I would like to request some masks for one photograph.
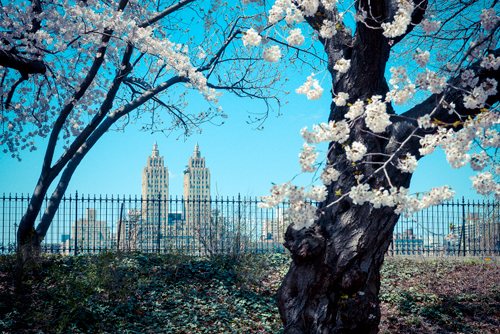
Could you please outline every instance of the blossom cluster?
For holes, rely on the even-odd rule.
[[[348,70],[350,66],[351,61],[350,60],[346,60],[342,58],[335,62],[334,69],[335,70],[339,71],[341,73],[346,73]]]
[[[371,102],[366,105],[365,112],[366,117],[365,121],[368,128],[372,131],[376,133],[384,132],[387,127],[392,124],[390,120],[390,116],[386,113],[386,103],[381,100],[381,96],[377,95],[371,98]]]
[[[290,34],[286,39],[287,43],[288,43],[293,46],[303,44],[305,40],[304,36],[303,36],[300,28],[299,28],[289,31],[289,35]]]
[[[275,185],[270,189],[271,195],[262,197],[263,201],[257,205],[261,208],[272,208],[283,202],[287,199],[290,201],[290,206],[285,213],[286,213],[294,224],[293,227],[298,230],[312,225],[317,218],[317,207],[316,207],[307,201],[316,201],[321,202],[325,200],[327,195],[327,191],[325,185],[316,186],[312,186],[308,192],[306,192],[304,187],[298,187],[289,183],[279,185]]]
[[[484,30],[488,31],[492,30],[500,19],[496,14],[496,11],[492,8],[488,8],[490,9],[484,9],[482,10],[482,14],[480,16],[481,21],[481,25]]]
[[[403,0],[398,2],[398,10],[394,18],[394,21],[390,23],[382,23],[381,27],[384,30],[383,35],[389,38],[394,38],[403,34],[406,32],[407,28],[411,21],[411,16],[414,10],[414,4],[412,0]]]
[[[481,85],[474,88],[472,92],[464,97],[464,107],[471,109],[479,108],[483,108],[489,95],[495,95],[497,92],[497,81],[494,79],[487,78]]]
[[[500,198],[500,185],[496,183],[493,179],[493,175],[489,172],[485,172],[483,173],[479,173],[475,176],[470,177],[473,183],[473,187],[479,194],[486,195],[491,194],[492,192],[495,196],[498,201]]]
[[[429,34],[439,29],[441,22],[442,21],[431,21],[426,18],[420,23],[420,27],[424,30],[426,34]]]
[[[361,160],[367,151],[367,150],[366,146],[359,142],[354,141],[352,145],[348,145],[345,147],[346,155],[347,159],[353,162],[355,162]]]
[[[409,153],[407,153],[405,158],[399,160],[397,167],[397,168],[401,170],[402,172],[413,173],[416,168],[418,167],[418,163],[415,157]]]
[[[296,89],[296,93],[299,94],[305,94],[308,98],[310,100],[316,100],[322,97],[323,89],[320,85],[317,79],[314,78],[314,74],[311,74],[307,79],[306,83],[304,83],[300,88]]]
[[[94,0],[72,2],[52,0],[44,2],[42,13],[35,12],[32,5],[12,2],[2,7],[0,25],[2,31],[2,39],[9,42],[0,44],[0,51],[10,51],[13,47],[30,59],[41,61],[50,69],[43,75],[33,74],[16,88],[15,101],[0,121],[5,122],[8,130],[0,134],[0,144],[6,145],[13,154],[23,149],[35,150],[33,138],[37,136],[46,137],[53,130],[51,123],[63,108],[70,108],[67,120],[63,124],[60,137],[64,145],[68,145],[70,136],[78,136],[88,123],[88,117],[92,118],[99,110],[95,107],[106,97],[108,88],[112,81],[111,72],[123,75],[130,70],[121,60],[124,51],[129,44],[143,54],[142,60],[149,63],[149,73],[163,73],[156,76],[158,82],[163,74],[183,77],[189,86],[195,88],[206,98],[212,98],[214,94],[209,93],[206,78],[192,63],[188,45],[176,43],[165,37],[165,25],[152,23],[147,20],[158,15],[158,9],[148,1],[140,5],[135,1],[121,3],[126,4],[125,9],[118,9],[116,1],[106,2]],[[99,71],[81,97],[76,94],[82,85],[89,70],[93,65]],[[2,68],[0,69],[11,81],[17,74]],[[40,22],[40,26],[35,29],[25,22]],[[203,50],[199,50],[198,57],[203,58],[207,53]],[[111,31],[111,40],[107,36],[104,31]],[[9,93],[7,89],[0,92],[4,96]],[[33,93],[33,89],[38,90],[38,97]],[[117,116],[116,111],[109,116]]]
[[[372,204],[375,208],[379,208],[383,206],[387,206],[392,207],[396,206],[395,213],[400,214],[400,213],[411,214],[448,200],[452,199],[455,193],[447,186],[433,188],[429,193],[424,195],[421,200],[418,199],[412,196],[407,196],[409,191],[405,187],[385,189],[384,188],[376,189],[370,189],[369,184],[361,184],[352,187],[349,193],[349,196],[352,200],[354,204],[361,205],[367,202]]]
[[[322,37],[326,39],[333,37],[337,32],[337,30],[336,26],[334,22],[327,19],[323,21],[323,25],[321,26],[320,35]]]
[[[250,45],[251,46],[258,46],[261,44],[262,38],[257,32],[254,28],[250,28],[250,29],[246,31],[246,32],[242,38],[244,46]]]
[[[265,61],[269,62],[274,63],[278,62],[281,57],[281,51],[279,47],[280,46],[274,45],[270,47],[265,49],[263,53],[263,57]]]
[[[349,137],[350,129],[345,119],[337,122],[331,120],[328,124],[324,123],[318,125],[313,125],[313,131],[308,131],[306,126],[302,129],[301,129],[300,133],[303,139],[309,144],[314,143],[328,142],[332,142],[344,143]]]

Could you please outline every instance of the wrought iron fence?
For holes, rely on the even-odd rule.
[[[216,198],[208,200],[186,200],[177,198],[163,199],[158,198],[148,199],[133,197],[82,195],[75,193],[63,198],[49,229],[42,243],[42,249],[48,253],[60,253],[70,255],[98,252],[111,249],[151,252],[164,252],[181,251],[194,255],[202,255],[236,253],[251,251],[256,252],[283,251],[284,233],[289,224],[284,215],[285,205],[271,210],[258,208],[259,199],[255,198]],[[24,195],[4,195],[0,199],[0,213],[1,225],[0,254],[13,252],[16,248],[16,235],[17,227],[28,205],[30,196]],[[37,220],[42,219],[40,214]]]
[[[99,252],[108,249],[151,252],[169,252],[182,251],[194,255],[203,255],[254,252],[283,251],[284,234],[290,222],[286,215],[288,205],[284,204],[272,210],[258,208],[259,198],[217,198],[196,201],[179,198],[159,199],[143,199],[138,197],[81,195],[77,193],[64,197],[41,246],[44,252],[70,255]],[[496,202],[467,202],[447,202],[419,212],[410,217],[401,216],[394,230],[392,242],[387,253],[388,256],[485,256],[500,255],[500,205]],[[15,252],[17,226],[28,205],[30,197],[26,195],[4,195],[0,199],[0,254]]]
[[[485,201],[465,201],[462,197],[461,201],[454,201],[446,202],[440,205],[434,206],[416,213],[409,217],[401,216],[394,230],[393,240],[386,255],[391,256],[405,255],[442,256],[500,256],[500,203]]]

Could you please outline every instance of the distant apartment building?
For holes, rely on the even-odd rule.
[[[136,249],[153,249],[153,247],[164,246],[161,241],[167,233],[168,213],[168,207],[167,202],[169,191],[169,183],[168,168],[164,166],[164,157],[160,156],[157,143],[155,141],[151,155],[147,159],[147,165],[143,168],[142,179],[142,193],[141,218],[139,226],[137,226],[137,232],[142,237],[135,240]]]
[[[61,244],[62,252],[66,254],[74,254],[76,249],[77,253],[96,253],[105,249],[111,249],[113,246],[113,236],[110,229],[107,225],[105,221],[101,221],[97,220],[97,211],[92,208],[87,208],[85,217],[74,222],[71,227],[71,231],[70,235],[62,235],[62,240]]]
[[[423,255],[424,245],[424,239],[414,234],[413,233],[413,229],[405,229],[403,233],[399,233],[393,234],[393,240],[388,250],[388,255]]]
[[[198,143],[196,143],[193,156],[189,158],[188,163],[184,171],[184,181],[183,185],[185,206],[184,210],[185,226],[183,232],[184,238],[181,242],[182,246],[194,247],[197,250],[200,246],[200,240],[199,236],[204,234],[209,227],[211,218],[210,203],[210,172],[205,163],[205,158],[201,156]]]
[[[500,238],[498,216],[493,214],[482,214],[475,212],[466,215],[461,224],[454,225],[450,225],[450,232],[445,241],[445,247],[447,254],[464,254],[473,256],[475,255],[495,253],[500,249]]]
[[[274,216],[267,219],[263,219],[261,223],[261,236],[260,240],[263,248],[271,249],[273,248],[282,249],[284,241],[285,234],[287,229],[290,224],[288,217],[284,213],[285,208],[276,208]]]

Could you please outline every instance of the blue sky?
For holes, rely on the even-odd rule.
[[[142,170],[156,140],[169,172],[170,196],[183,196],[183,170],[193,152],[195,143],[199,143],[201,153],[206,159],[206,164],[211,173],[211,196],[260,196],[267,195],[273,183],[284,183],[296,176],[300,171],[298,158],[303,142],[299,132],[301,128],[327,121],[332,97],[330,91],[329,76],[319,75],[324,90],[323,97],[316,101],[310,101],[303,95],[295,95],[295,89],[302,85],[309,74],[305,69],[303,74],[294,73],[284,90],[292,92],[288,95],[289,103],[282,107],[279,118],[274,112],[266,121],[263,130],[254,130],[255,125],[247,124],[249,114],[266,110],[262,101],[237,98],[226,93],[220,100],[219,104],[229,116],[224,125],[216,126],[209,123],[203,125],[203,134],[195,134],[187,139],[174,132],[168,137],[160,133],[151,134],[139,131],[139,124],[127,127],[125,133],[110,132],[105,134],[90,151],[75,172],[66,193],[73,194],[77,191],[81,194],[140,196]],[[456,198],[481,199],[471,188],[470,176],[474,174],[468,166],[456,171],[447,164],[444,154],[439,150],[433,155],[423,158],[414,174],[410,188],[413,193],[427,191],[436,186],[449,185],[456,191]],[[40,172],[46,143],[37,139],[38,149],[34,152],[22,152],[20,163],[8,154],[0,153],[0,194],[33,193]],[[190,105],[185,111],[195,113],[208,107],[195,90],[188,98]],[[312,179],[312,174],[301,174],[292,181],[299,185],[308,185]],[[353,27],[353,20],[346,22]]]
[[[262,102],[248,99],[240,99],[226,94],[220,99],[220,104],[229,116],[224,125],[216,126],[208,123],[204,125],[202,134],[196,134],[186,139],[174,133],[167,137],[160,133],[153,134],[141,132],[138,126],[127,128],[125,133],[109,132],[95,145],[76,170],[66,194],[83,194],[140,196],[142,170],[152,149],[154,141],[158,143],[160,154],[165,157],[165,163],[169,170],[170,196],[183,196],[182,173],[197,141],[211,173],[211,196],[258,196],[267,195],[272,184],[286,182],[299,173],[298,155],[303,142],[299,133],[301,128],[327,121],[332,97],[324,80],[323,86],[325,92],[320,100],[310,101],[303,95],[293,93],[305,80],[305,76],[297,75],[287,87],[291,92],[288,98],[290,102],[281,109],[282,116],[271,115],[265,123],[263,130],[254,130],[255,126],[246,123],[250,112],[258,112],[265,109]],[[471,188],[470,176],[474,174],[468,166],[458,170],[452,169],[447,163],[444,153],[439,151],[430,156],[423,158],[414,174],[411,185],[411,192],[424,192],[435,186],[450,185],[456,192],[455,198],[481,199]],[[7,155],[0,152],[0,194],[32,193],[39,175],[46,142],[38,142],[37,152],[23,152],[21,163]],[[294,183],[307,186],[312,180],[311,174],[304,174],[294,178]],[[195,98],[189,107],[196,111],[207,106]]]

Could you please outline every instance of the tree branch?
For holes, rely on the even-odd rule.
[[[194,0],[185,0],[178,2],[178,3],[167,8],[155,16],[144,22],[140,24],[139,23],[139,27],[144,28],[149,26],[160,20],[166,16],[176,11],[192,2],[196,1]]]
[[[13,53],[4,50],[0,50],[0,64],[1,66],[14,69],[18,71],[22,74],[34,74],[38,73],[41,74],[45,74],[46,70],[46,66],[43,61],[27,59],[19,56]]]
[[[415,119],[431,112],[434,108],[438,108],[433,117],[445,123],[452,123],[466,119],[470,116],[473,117],[479,113],[481,109],[469,109],[465,107],[463,102],[464,92],[461,88],[461,81],[460,74],[448,81],[449,88],[440,94],[433,94],[423,102],[404,113],[401,116]],[[488,70],[480,66],[480,61],[477,61],[466,69],[474,71],[479,80],[477,85],[480,85],[488,78],[494,79],[500,82],[500,68],[496,70],[492,69]],[[461,120],[455,113],[449,114],[447,109],[437,103],[444,96],[447,103],[455,102],[455,109],[462,118]],[[487,104],[492,105],[500,101],[500,91],[497,94],[488,96]],[[500,57],[500,48],[499,48],[490,53],[496,57]],[[499,86],[496,90],[500,90]]]

